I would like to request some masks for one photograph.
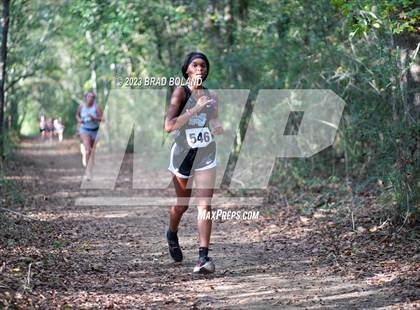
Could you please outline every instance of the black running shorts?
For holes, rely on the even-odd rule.
[[[206,170],[211,168],[216,167],[216,145],[214,141],[205,147],[199,148],[194,148],[182,147],[175,142],[171,148],[170,161],[168,169],[172,172],[177,176],[181,178],[189,178],[194,171],[199,171]]]

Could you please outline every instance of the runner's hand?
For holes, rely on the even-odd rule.
[[[97,118],[90,113],[88,115],[92,121],[97,121]]]
[[[203,96],[198,99],[196,104],[192,110],[193,113],[196,114],[200,113],[204,108],[206,105],[213,102],[213,99],[208,96]]]
[[[224,131],[222,126],[219,120],[217,119],[211,119],[209,123],[212,135],[219,135],[223,134]]]

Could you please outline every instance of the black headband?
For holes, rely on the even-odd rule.
[[[209,73],[210,65],[208,59],[203,53],[197,52],[191,52],[193,53],[189,53],[186,57],[183,65],[181,69],[183,75],[185,79],[188,79],[188,75],[186,71],[187,71],[188,67],[194,59],[198,59],[199,58],[205,61],[207,68],[207,73],[205,77],[204,76],[203,81],[206,79]]]

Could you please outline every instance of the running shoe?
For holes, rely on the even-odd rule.
[[[181,262],[183,259],[183,255],[181,249],[179,245],[178,238],[177,236],[173,237],[172,238],[169,234],[169,229],[166,234],[169,250],[171,256],[175,262]]]
[[[199,257],[199,259],[196,266],[194,268],[193,272],[196,273],[206,274],[215,272],[215,266],[211,258],[207,257]]]

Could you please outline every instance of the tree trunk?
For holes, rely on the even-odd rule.
[[[420,83],[420,64],[418,60],[420,33],[409,33],[405,32],[396,37],[396,43],[400,48],[400,62],[401,74],[400,85],[402,93],[402,100],[404,104],[403,110],[404,116],[411,123],[417,122],[420,115],[420,90],[418,86]]]
[[[19,119],[18,110],[18,103],[16,99],[12,100],[8,100],[8,101],[10,105],[10,125],[9,129],[13,130],[14,131],[18,129],[18,117]]]
[[[210,0],[207,7],[206,12],[206,16],[204,20],[204,25],[203,25],[207,35],[207,40],[219,51],[221,55],[223,55],[222,51],[224,48],[225,42],[221,33],[221,28],[220,21],[213,18],[216,16],[218,16],[219,12],[218,4],[216,0]]]
[[[2,29],[2,39],[0,53],[0,157],[2,162],[4,159],[4,117],[5,95],[5,81],[7,53],[7,42],[9,19],[9,0],[3,0]]]
[[[231,54],[233,50],[234,40],[234,26],[233,9],[233,5],[232,0],[227,0],[224,12],[224,18],[226,27],[227,41],[227,45],[228,53]],[[228,65],[228,74],[229,80],[231,84],[235,82],[236,84],[236,75],[235,77],[233,66],[231,61],[229,61],[227,65]]]
[[[227,38],[227,42],[229,50],[229,52],[234,43],[234,24],[233,11],[232,6],[233,8],[232,0],[227,0],[224,12],[224,17],[226,25]]]
[[[248,14],[248,0],[239,0],[239,25],[241,29],[244,28],[245,25],[247,20]]]
[[[91,77],[92,91],[97,95],[98,95],[97,90],[97,73],[96,71],[97,67],[96,63],[96,59],[94,55],[94,53],[91,60]]]
[[[420,142],[416,125],[420,115],[420,93],[418,85],[420,84],[420,67],[418,59],[418,54],[420,47],[420,34],[405,32],[395,37],[395,43],[399,48],[399,73],[396,79],[399,82],[400,90],[396,99],[392,101],[394,113],[398,116],[398,121],[405,125],[403,134],[396,127],[396,131],[401,140],[397,143],[396,150],[398,156],[396,161],[399,173],[395,190],[401,197],[398,202],[399,208],[398,216],[405,222],[411,223],[415,223],[420,216],[420,212],[415,207],[418,203],[420,197],[416,189],[418,186],[418,175],[416,167],[416,162],[419,153],[418,149]]]
[[[239,125],[239,133],[236,137],[234,141],[233,150],[229,157],[225,172],[222,179],[221,184],[221,188],[229,188],[231,183],[234,172],[240,152],[251,117],[253,110],[253,100],[255,100],[256,95],[256,91],[252,92],[252,89],[245,105],[244,113],[242,114],[241,119]]]

